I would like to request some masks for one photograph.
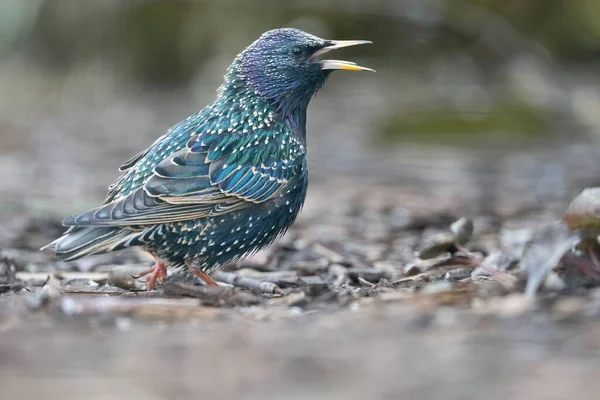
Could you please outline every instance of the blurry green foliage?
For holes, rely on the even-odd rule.
[[[406,114],[400,113],[394,114],[380,126],[380,134],[385,138],[437,143],[455,143],[460,140],[470,142],[481,140],[487,140],[495,136],[506,140],[515,139],[521,144],[528,140],[537,140],[545,138],[551,131],[551,122],[542,114],[522,104],[513,102],[500,104],[483,113],[473,112],[459,112],[453,109],[446,109]]]
[[[226,36],[234,35],[241,43],[255,37],[262,31],[285,25],[298,19],[315,19],[327,27],[333,37],[369,37],[379,44],[372,57],[382,57],[408,44],[415,50],[426,41],[426,52],[442,52],[462,48],[468,51],[487,33],[479,31],[487,25],[478,10],[487,10],[489,15],[505,20],[519,32],[541,44],[563,61],[594,58],[600,49],[600,2],[593,0],[539,0],[517,1],[495,0],[409,0],[357,2],[352,1],[305,2],[296,0],[280,3],[264,0],[253,1],[235,0],[212,1],[206,0],[171,1],[167,0],[82,2],[75,0],[32,0],[27,2],[30,12],[25,12],[21,0],[5,0],[3,15],[0,19],[0,32],[13,39],[12,44],[17,49],[25,40],[32,51],[50,64],[66,67],[87,57],[101,55],[129,62],[133,76],[149,83],[181,82],[189,79],[215,47],[227,42]],[[32,30],[24,31],[22,27],[32,24]]]
[[[100,59],[120,81],[142,88],[184,88],[190,85],[211,60],[222,61],[219,56],[235,54],[265,30],[292,25],[333,38],[368,38],[376,44],[357,51],[390,87],[400,86],[403,79],[420,80],[424,89],[435,76],[429,71],[434,60],[446,62],[454,57],[468,60],[470,68],[450,76],[454,85],[479,86],[493,106],[481,116],[465,108],[440,108],[435,90],[424,90],[416,109],[426,106],[422,113],[410,114],[390,103],[389,112],[380,129],[384,136],[417,137],[427,141],[482,133],[527,136],[537,136],[548,130],[552,116],[512,95],[505,74],[511,63],[522,55],[536,52],[546,54],[558,65],[570,68],[578,63],[594,63],[600,51],[600,2],[596,0],[329,0],[291,0],[284,2],[265,0],[141,0],[137,1],[23,0],[5,0],[0,15],[0,60],[16,52],[23,52],[44,69],[66,76],[81,64]]]

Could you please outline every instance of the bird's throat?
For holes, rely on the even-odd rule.
[[[306,124],[308,103],[311,97],[289,99],[284,96],[278,97],[266,95],[246,83],[238,79],[229,81],[221,87],[219,95],[213,107],[227,114],[233,114],[229,118],[240,121],[240,126],[245,126],[244,122],[255,125],[257,121],[253,121],[257,115],[264,115],[271,113],[275,115],[277,119],[284,121],[302,142],[306,144]]]
[[[282,116],[285,121],[287,122],[290,127],[303,142],[306,146],[306,128],[307,110],[307,106],[303,106],[292,110],[285,115]]]

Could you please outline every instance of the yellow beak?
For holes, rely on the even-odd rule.
[[[368,71],[375,72],[375,70],[360,66],[353,62],[337,60],[324,60],[320,61],[323,70],[338,70],[361,71]],[[361,40],[349,40],[347,41],[330,41],[331,44],[315,52],[311,58],[312,61],[318,56],[333,50],[345,47],[364,44],[371,44],[371,41]]]

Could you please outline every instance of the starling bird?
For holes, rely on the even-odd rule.
[[[334,49],[372,42],[325,40],[297,29],[286,28],[268,31],[237,56],[228,69],[215,101],[208,106],[170,129],[147,149],[128,160],[120,167],[121,175],[109,188],[105,202],[93,210],[67,218],[62,223],[70,228],[59,238],[42,249],[53,249],[57,259],[66,260],[137,246],[151,254],[156,260],[155,266],[141,275],[148,275],[148,289],[152,291],[159,279],[165,281],[168,267],[186,267],[208,285],[218,285],[207,275],[212,271],[270,244],[293,223],[305,200],[308,180],[306,150],[306,115],[309,102],[334,70],[374,71],[351,62],[335,60],[316,60],[320,55]]]

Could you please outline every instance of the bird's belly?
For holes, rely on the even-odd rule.
[[[163,231],[153,243],[149,243],[147,247],[153,251],[172,266],[182,266],[191,261],[195,267],[207,272],[237,260],[245,255],[270,244],[294,222],[302,205],[303,198],[291,194],[248,207],[238,211],[212,217],[161,225],[158,229]]]

